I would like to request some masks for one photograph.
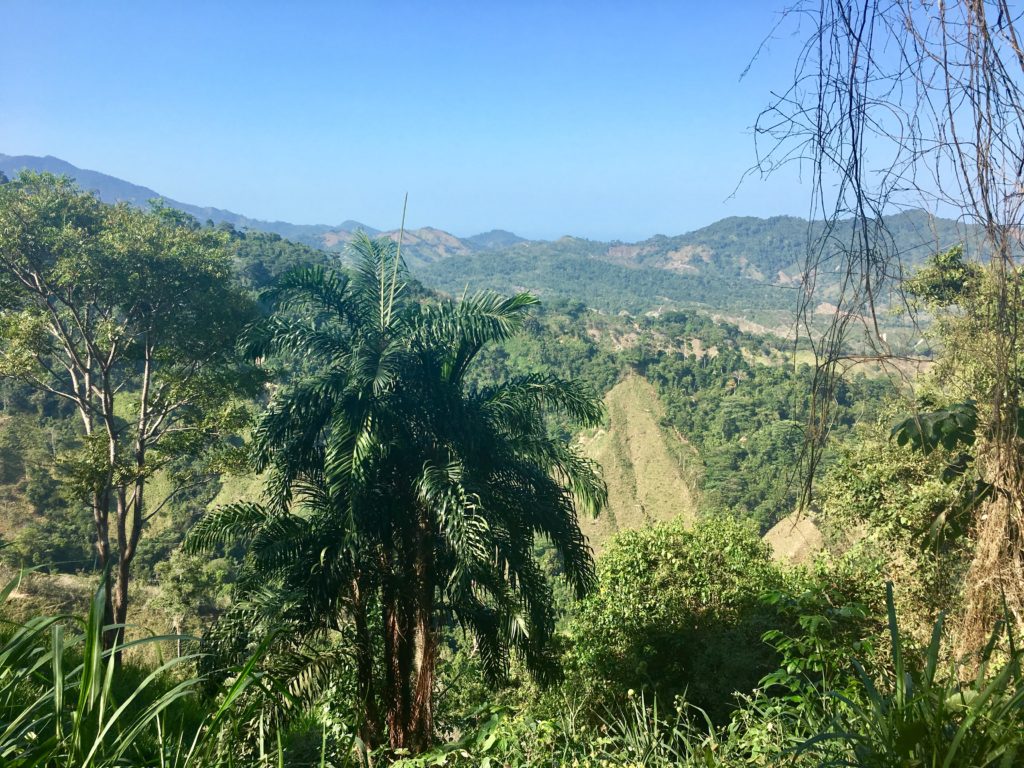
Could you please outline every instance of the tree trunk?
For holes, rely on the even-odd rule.
[[[392,575],[390,582],[386,581],[382,591],[384,601],[385,677],[386,726],[391,750],[405,749],[415,754],[427,748],[433,735],[433,715],[432,702],[436,662],[436,641],[433,629],[434,592],[432,556],[432,539],[427,521],[421,519],[416,529],[402,537],[402,566],[389,571]]]
[[[113,594],[113,622],[115,628],[113,632],[114,641],[118,647],[115,657],[115,663],[119,667],[122,661],[122,652],[120,648],[125,638],[125,624],[127,616],[129,598],[128,594],[130,571],[130,560],[127,525],[128,506],[126,489],[120,486],[116,491],[116,519],[118,550],[118,559]]]
[[[152,351],[147,334],[144,344],[145,353],[136,434],[132,452],[134,479],[119,485],[117,490],[118,577],[115,589],[114,603],[115,623],[119,625],[116,636],[119,644],[125,641],[125,626],[128,613],[130,568],[136,553],[143,526],[146,457],[151,375]],[[120,666],[123,652],[119,649],[116,654],[116,664]],[[128,492],[130,486],[133,492],[129,501]],[[111,397],[111,414],[113,409]]]
[[[119,648],[116,654],[117,664],[121,662],[121,652],[120,647],[124,641],[125,630],[124,625],[126,621],[128,608],[129,564],[122,556],[117,563],[117,577],[114,584],[113,599],[113,622],[116,626],[114,637]]]
[[[145,464],[145,445],[141,442],[136,448],[135,454],[136,476],[132,484],[132,495],[129,501],[127,486],[119,486],[116,490],[116,520],[118,549],[117,578],[114,585],[113,602],[113,622],[116,627],[112,634],[114,640],[119,646],[124,643],[129,601],[130,568],[135,555],[141,535],[143,523],[145,481],[143,472]],[[123,654],[119,647],[116,653],[115,662],[117,666],[121,665]]]
[[[368,627],[365,594],[357,578],[352,582],[353,598],[352,612],[355,626],[356,640],[357,693],[361,709],[361,721],[358,728],[359,736],[367,746],[372,749],[378,745],[381,736],[378,705],[374,687],[373,664],[373,647]]]
[[[431,613],[421,613],[417,616],[416,629],[416,682],[410,712],[410,722],[409,727],[411,748],[415,753],[429,748],[433,735],[433,692],[435,680],[436,654],[436,638],[433,629]]]
[[[103,567],[109,568],[110,559],[109,544],[109,519],[111,496],[115,502],[115,528],[118,562],[113,584],[111,584],[109,569],[107,572],[107,585],[109,621],[105,621],[104,640],[104,650],[111,650],[123,640],[123,628],[119,627],[127,610],[127,582],[122,583],[122,563],[125,547],[124,515],[125,509],[125,496],[123,488],[114,488],[114,479],[118,455],[118,436],[114,413],[114,397],[108,371],[102,377],[102,394],[100,407],[107,443],[107,465],[103,491],[102,525],[104,537],[107,541],[107,558]],[[116,665],[120,665],[121,653],[117,652]]]
[[[386,717],[389,744],[392,749],[410,749],[410,689],[413,655],[412,651],[413,633],[407,605],[399,596],[393,594],[384,612],[385,634],[387,712]]]
[[[422,751],[429,747],[433,734],[433,695],[435,679],[436,653],[436,638],[433,625],[434,603],[433,562],[432,539],[428,522],[422,519],[418,538],[414,588],[416,595],[415,618],[415,684],[410,713],[410,730],[411,746],[414,752]]]
[[[99,569],[104,575],[104,592],[105,596],[103,622],[103,645],[104,649],[112,648],[116,639],[116,632],[110,628],[115,623],[113,603],[113,584],[111,576],[107,569],[110,562],[109,524],[108,515],[109,489],[93,492],[92,505],[93,517],[96,534],[95,547]]]

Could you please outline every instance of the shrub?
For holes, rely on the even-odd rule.
[[[911,768],[937,766],[948,768],[979,768],[1019,766],[1024,753],[1024,679],[1021,672],[1021,658],[1011,633],[1007,632],[1009,659],[996,664],[993,651],[1000,643],[1002,631],[996,629],[973,679],[962,681],[966,667],[955,663],[943,664],[941,650],[945,627],[942,615],[934,624],[931,640],[920,656],[909,652],[898,624],[891,583],[887,587],[887,605],[892,657],[884,674],[875,679],[856,661],[857,688],[847,693],[831,694],[846,706],[837,707],[832,727],[809,739],[801,751],[829,755],[838,747],[842,751],[822,765],[855,765],[870,768]]]
[[[599,588],[581,604],[579,612],[571,625],[567,665],[576,685],[586,687],[596,705],[611,705],[629,689],[644,690],[666,703],[681,695],[720,722],[731,708],[735,693],[752,691],[761,677],[774,668],[775,652],[760,639],[764,633],[778,624],[776,610],[759,599],[766,592],[781,587],[784,575],[770,559],[769,550],[750,525],[724,519],[705,520],[689,530],[680,523],[656,526],[648,530],[625,533],[616,538],[599,563]]]

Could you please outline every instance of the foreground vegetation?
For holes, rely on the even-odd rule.
[[[972,546],[969,519],[988,491],[974,476],[970,437],[980,418],[956,404],[979,371],[950,354],[936,368],[928,415],[900,420],[898,400],[885,400],[884,381],[860,376],[839,391],[834,450],[822,467],[815,517],[828,546],[799,565],[775,559],[760,535],[796,504],[798,488],[781,468],[798,463],[808,369],[788,367],[780,344],[698,316],[675,313],[642,320],[607,318],[572,304],[536,311],[532,297],[483,294],[454,303],[409,283],[394,242],[358,238],[351,253],[353,272],[335,272],[304,250],[305,268],[277,274],[255,303],[245,298],[253,273],[240,268],[236,290],[243,305],[261,307],[219,379],[238,425],[227,455],[209,439],[230,422],[194,421],[208,436],[155,455],[162,462],[140,476],[114,466],[109,477],[167,492],[152,508],[167,515],[159,529],[125,529],[158,548],[140,551],[146,623],[162,623],[154,635],[128,619],[126,632],[109,630],[113,557],[87,568],[91,521],[73,522],[96,504],[96,486],[63,482],[65,467],[89,445],[53,394],[7,380],[7,453],[41,515],[4,552],[9,563],[83,573],[93,598],[54,615],[24,610],[34,575],[8,585],[0,662],[0,753],[9,765],[704,765],[1014,765],[1024,737],[1024,684],[1012,615],[969,657],[952,650]],[[572,436],[605,425],[597,396],[623,384],[665,406],[647,432],[689,438],[658,459],[692,499],[677,518],[656,524],[644,510],[604,541],[595,569],[576,514],[601,513],[605,485]],[[938,255],[910,286],[920,301],[955,308],[935,329],[943,339],[977,331],[977,319],[956,309],[957,301],[984,295],[986,277],[953,252]],[[157,224],[208,238],[209,258],[288,246],[230,233],[205,233],[185,220]],[[229,455],[245,452],[258,479],[218,505],[231,483]],[[131,403],[112,415],[128,425],[141,408],[132,362],[114,385]],[[45,199],[48,184],[67,200],[78,194],[55,180],[28,176],[29,186],[6,191]],[[30,447],[47,426],[58,463],[45,466]],[[29,315],[23,304],[5,353],[13,361]],[[264,398],[246,393],[248,381],[273,381]],[[97,208],[98,232],[121,225]],[[172,486],[190,477],[199,482],[177,497]]]
[[[620,538],[602,560],[598,588],[567,631],[563,648],[564,682],[539,690],[518,667],[511,672],[517,684],[495,693],[485,683],[480,659],[468,647],[442,655],[437,733],[444,743],[412,758],[390,750],[370,751],[354,731],[344,694],[346,671],[309,706],[300,706],[291,660],[266,641],[251,650],[245,662],[219,672],[194,674],[205,658],[188,654],[145,667],[116,667],[114,649],[102,650],[103,588],[96,592],[88,618],[40,617],[10,629],[0,649],[0,751],[7,766],[361,765],[384,762],[409,766],[722,765],[1013,766],[1024,743],[1024,690],[1019,653],[1008,634],[995,634],[973,673],[948,661],[944,646],[949,632],[940,616],[927,642],[919,643],[901,626],[893,591],[866,587],[877,573],[861,554],[809,571],[779,569],[749,529],[703,525],[692,533],[674,525]],[[765,581],[775,588],[752,599]],[[727,706],[734,690],[746,691]]]
[[[819,324],[813,291],[802,296],[802,344],[748,334],[694,311],[611,317],[568,300],[540,309],[531,294],[441,296],[409,279],[397,240],[356,235],[342,264],[306,246],[201,224],[175,211],[103,205],[64,179],[31,174],[0,182],[0,471],[6,563],[20,572],[0,594],[0,762],[15,766],[828,766],[1016,766],[1024,761],[1022,415],[1021,293],[1019,183],[995,169],[1020,166],[1006,142],[1024,123],[1024,89],[1008,72],[1020,60],[1013,17],[1000,2],[994,25],[985,3],[949,4],[921,17],[916,6],[822,3],[816,39],[818,99],[804,109],[799,88],[771,110],[784,145],[816,114],[811,144],[820,180],[844,173],[834,217],[814,227],[805,276],[830,275],[823,287],[839,308]],[[941,245],[910,275],[885,249],[900,242],[887,210],[894,178],[913,183],[921,149],[933,147],[966,194],[971,238]],[[830,133],[832,104],[850,125],[877,130],[867,113],[905,108],[892,94],[921,94],[941,81],[945,99],[919,101],[913,130],[935,120],[938,144],[912,141],[873,198],[862,169],[863,134]],[[881,77],[859,31],[881,25],[905,53],[944,45],[940,79],[931,55],[901,58],[898,72]],[[605,252],[637,263],[606,271],[639,295],[653,291],[644,263],[694,254],[693,251]],[[41,611],[30,585],[49,578],[52,585],[89,583],[87,603]],[[882,289],[892,288],[924,338],[889,344]],[[580,516],[604,513],[609,493],[594,455],[609,464],[616,522],[587,541]],[[841,366],[873,345],[899,384],[872,374],[849,377]],[[816,533],[815,546],[772,549],[784,518]],[[753,300],[753,275],[717,264],[737,303]],[[965,116],[975,143],[944,142],[946,125]],[[681,296],[715,277],[712,269],[664,286]],[[578,261],[559,262],[555,245],[538,264],[589,273]],[[530,261],[510,259],[502,278],[513,282]],[[912,345],[939,353],[894,364]],[[767,243],[766,264],[791,268]],[[928,113],[939,102],[960,104],[952,113]]]

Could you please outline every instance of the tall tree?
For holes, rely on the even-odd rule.
[[[882,310],[895,303],[912,310],[901,285],[905,257],[882,215],[895,209],[924,206],[966,224],[962,240],[972,246],[970,256],[984,266],[990,298],[975,317],[982,322],[985,338],[986,387],[978,393],[977,446],[983,477],[993,490],[973,517],[974,561],[968,578],[961,636],[962,650],[980,650],[1007,606],[1024,626],[1024,452],[1020,451],[1022,383],[1020,255],[1024,242],[1024,39],[1020,10],[1005,0],[954,0],[926,4],[911,0],[820,0],[796,4],[796,17],[813,19],[813,30],[798,60],[795,80],[760,117],[757,133],[772,140],[760,166],[765,172],[794,160],[812,164],[813,211],[827,221],[809,247],[800,320],[818,359],[808,457],[811,470],[820,458],[831,415],[834,391],[853,337],[874,349],[883,361],[895,357],[877,320]],[[842,276],[835,317],[823,334],[814,327],[815,285],[825,272]],[[946,246],[924,228],[920,245],[940,253]]]
[[[130,568],[147,520],[159,506],[146,497],[147,480],[176,455],[212,440],[239,418],[235,388],[242,383],[244,370],[232,352],[240,329],[252,319],[253,303],[232,284],[229,257],[222,234],[198,227],[192,219],[165,208],[143,211],[124,205],[108,206],[76,188],[69,179],[25,173],[0,188],[0,375],[14,377],[74,406],[81,423],[84,441],[68,468],[92,508],[99,564],[114,570],[108,619],[119,626],[127,619]],[[124,634],[122,629],[108,632],[108,644]]]
[[[255,432],[256,468],[269,470],[266,504],[222,508],[199,522],[189,537],[191,547],[209,547],[241,535],[248,539],[246,606],[271,583],[298,637],[343,630],[352,636],[364,739],[376,744],[384,735],[392,748],[423,749],[431,740],[438,634],[445,621],[454,620],[473,634],[489,674],[500,678],[512,649],[542,678],[556,673],[549,645],[555,622],[551,588],[533,553],[536,538],[547,539],[560,554],[565,576],[581,596],[595,579],[590,550],[578,526],[577,507],[596,513],[607,496],[595,466],[550,432],[545,417],[556,410],[582,426],[600,421],[601,403],[571,383],[547,376],[522,377],[479,390],[467,384],[467,375],[483,345],[515,334],[534,299],[525,293],[509,298],[484,293],[462,301],[421,304],[404,296],[404,270],[393,242],[360,237],[353,242],[359,265],[352,279],[317,268],[291,274],[273,294],[281,311],[253,337],[253,353],[283,358],[298,376],[277,394]]]

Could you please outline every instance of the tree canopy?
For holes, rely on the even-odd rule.
[[[440,629],[451,619],[473,635],[489,676],[500,679],[513,650],[544,680],[556,673],[550,641],[556,625],[551,588],[534,555],[534,540],[544,538],[557,550],[564,574],[578,595],[586,594],[595,579],[590,550],[577,524],[578,508],[597,513],[606,495],[596,467],[548,430],[547,415],[557,411],[579,425],[596,425],[601,419],[601,404],[575,384],[546,375],[521,376],[487,387],[470,386],[467,376],[484,345],[516,334],[534,299],[525,293],[506,298],[486,292],[458,302],[419,303],[404,296],[405,271],[393,242],[359,237],[352,246],[358,262],[352,278],[317,267],[290,273],[269,295],[279,310],[249,334],[249,351],[257,357],[289,360],[293,377],[276,394],[254,432],[255,468],[267,472],[266,503],[228,506],[201,520],[189,536],[193,548],[209,547],[241,535],[249,545],[243,582],[251,599],[268,598],[267,584],[279,585],[275,606],[260,613],[288,618],[291,642],[335,631],[349,632],[354,642],[364,740],[374,744],[385,730],[392,748],[423,749],[432,737],[435,669]]]
[[[124,205],[108,206],[76,188],[69,179],[25,172],[0,188],[0,374],[20,381],[74,407],[82,427],[80,447],[67,458],[67,474],[91,508],[99,566],[116,565],[110,617],[114,624],[123,624],[127,614],[129,570],[152,505],[145,495],[147,480],[179,452],[196,451],[240,425],[244,415],[236,398],[244,393],[247,371],[234,353],[236,337],[254,315],[254,303],[234,284],[223,234],[199,227],[189,216],[157,206],[147,212]]]

